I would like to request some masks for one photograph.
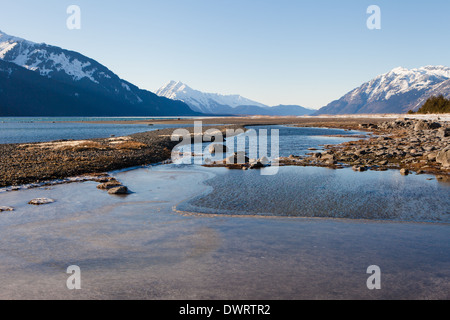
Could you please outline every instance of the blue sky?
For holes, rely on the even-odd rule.
[[[118,1],[93,0],[25,0],[0,0],[1,10],[0,31],[37,42],[43,42],[80,52],[104,64],[121,77],[143,88],[154,91],[169,80],[179,80],[201,91],[241,95],[270,105],[283,104],[295,104],[316,108],[322,107],[373,77],[399,66],[413,68],[428,65],[450,65],[450,18],[450,0],[415,1],[411,0],[370,1],[360,0],[317,0],[313,1],[291,0],[139,0]],[[366,27],[367,7],[374,4],[382,9],[382,30],[370,30]],[[73,4],[81,7],[82,30],[66,29],[67,7]]]

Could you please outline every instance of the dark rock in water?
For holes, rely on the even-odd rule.
[[[258,160],[257,162],[250,165],[250,169],[257,169],[265,167],[263,166],[265,165],[260,162]]]
[[[14,211],[14,208],[12,207],[4,206],[0,206],[0,212],[13,211]]]
[[[366,171],[367,169],[366,167],[362,166],[354,166],[352,169],[355,171],[362,172]]]
[[[37,198],[32,200],[27,204],[36,205],[43,205],[53,203],[55,202],[55,200],[46,198]]]
[[[408,169],[403,168],[403,169],[400,170],[400,173],[403,175],[409,175],[409,173],[410,173]]]
[[[237,152],[232,155],[226,158],[224,161],[226,164],[244,164],[249,163],[249,159],[246,155],[245,152]]]
[[[129,192],[127,187],[125,186],[120,186],[118,187],[112,188],[108,190],[108,193],[114,195],[128,194]]]

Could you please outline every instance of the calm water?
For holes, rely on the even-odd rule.
[[[450,223],[450,185],[435,179],[426,180],[432,176],[418,175],[402,176],[399,172],[394,170],[383,172],[372,171],[361,173],[350,169],[338,170],[310,167],[281,167],[275,176],[262,176],[258,170],[245,171],[221,169],[212,169],[217,176],[206,183],[211,187],[210,192],[177,207],[182,211],[197,212],[213,214],[310,217],[360,219]]]
[[[74,123],[67,121],[106,121],[137,120],[156,120],[164,118],[133,118],[128,118],[0,118],[0,144],[13,143],[20,143],[43,142],[66,139],[83,139],[106,138],[112,135],[119,136],[124,136],[136,133],[157,130],[155,129],[174,128],[179,125],[153,125],[155,126],[128,124]],[[172,119],[169,116],[165,119]]]
[[[201,216],[176,213],[171,209],[180,202],[210,191],[212,187],[204,185],[204,181],[217,174],[218,170],[190,166],[182,168],[171,165],[164,165],[116,173],[117,178],[134,192],[128,196],[114,197],[97,188],[94,182],[69,184],[0,194],[0,204],[14,206],[17,210],[0,214],[0,299],[134,299],[241,299],[245,300],[298,299],[448,299],[450,290],[450,249],[449,224],[397,223],[355,220],[240,217],[232,217],[226,214]],[[82,290],[66,290],[67,267],[74,264],[80,266],[82,273]],[[368,265],[380,265],[382,272],[382,290],[368,290],[366,286]],[[244,177],[243,187],[233,186],[236,190],[224,189],[219,192],[238,195],[238,191],[250,193],[250,198],[260,201],[262,197],[252,196],[260,191],[247,189]],[[31,206],[26,203],[35,197],[49,197],[57,201],[46,206]],[[279,189],[268,197],[279,204],[283,202]],[[363,192],[360,198],[343,204],[353,204],[368,199]],[[216,195],[210,193],[211,201],[216,200]],[[317,175],[313,167],[308,174]],[[228,171],[232,175],[246,172]],[[239,204],[251,206],[247,200]],[[307,173],[292,172],[303,176]],[[223,179],[222,172],[216,178]]]
[[[249,126],[247,132],[227,139],[224,143],[235,151],[245,151],[250,158],[260,158],[267,155],[268,158],[285,157],[292,155],[304,155],[313,151],[307,149],[312,148],[319,150],[324,150],[324,145],[339,144],[348,141],[361,139],[351,136],[366,134],[366,132],[356,131],[347,131],[338,129],[320,128],[309,128],[289,127],[281,125],[274,125],[270,126]],[[190,153],[194,150],[196,154],[201,153],[207,158],[211,158],[215,161],[219,160],[209,154],[208,149],[212,142],[204,142],[197,153],[196,145],[192,146],[188,145],[177,149],[182,152]],[[274,155],[273,151],[276,151],[271,144],[272,130],[278,130],[279,140],[278,153]],[[263,155],[258,147],[263,130],[267,136],[267,149]],[[257,139],[252,139],[252,132],[256,132]],[[333,137],[329,135],[343,135],[348,137]],[[256,150],[258,154],[252,154],[249,150]]]
[[[220,168],[208,168],[217,176],[207,182],[212,191],[180,206],[179,210],[215,214],[278,216],[318,217],[409,221],[450,223],[450,185],[429,175],[415,175],[403,176],[396,170],[381,172],[376,171],[362,172],[355,172],[349,168],[341,170],[311,167],[280,167],[277,174],[265,176],[258,170],[243,171]],[[336,144],[351,140],[351,135],[361,132],[316,128],[293,128],[281,126],[261,126],[252,128],[258,130],[278,129],[280,134],[280,156],[301,155],[310,152],[308,148],[322,149],[325,144]],[[348,138],[324,136],[338,134],[348,135]],[[238,149],[243,149],[242,143]]]
[[[15,207],[16,211],[0,213],[0,299],[149,299],[232,299],[255,300],[289,299],[449,299],[450,286],[449,197],[450,187],[426,175],[401,176],[397,171],[377,172],[358,172],[321,168],[281,167],[277,176],[261,176],[257,170],[246,171],[171,164],[111,173],[134,192],[126,196],[112,196],[97,188],[95,182],[77,183],[0,193],[0,205]],[[300,154],[308,148],[347,139],[323,137],[331,131],[323,129],[280,128],[281,140],[280,144],[281,154]],[[79,265],[82,271],[82,290],[66,290],[68,265]],[[367,267],[376,264],[382,269],[382,290],[367,290]],[[52,198],[57,202],[44,206],[30,206],[27,202],[38,197]],[[207,213],[203,215],[182,214],[174,209]],[[313,219],[296,217],[334,217],[351,219]],[[409,223],[425,221],[434,223]]]

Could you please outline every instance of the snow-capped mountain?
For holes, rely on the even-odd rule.
[[[235,115],[301,115],[310,114],[316,111],[297,106],[284,106],[270,107],[261,103],[248,99],[239,95],[224,95],[216,93],[205,93],[191,88],[182,82],[171,81],[156,91],[157,95],[174,100],[179,100],[184,102],[190,106],[192,110],[208,114]]]
[[[191,88],[182,82],[171,81],[156,91],[157,95],[174,100],[181,100],[190,106],[193,110],[205,113],[215,113],[215,108],[219,106],[228,106],[232,108],[245,105],[251,106],[268,107],[265,105],[238,95],[223,95],[215,93],[205,93]]]
[[[126,110],[128,105],[129,111],[137,112],[141,115],[191,115],[195,114],[186,104],[162,98],[148,91],[140,89],[136,86],[120,78],[106,67],[94,60],[76,52],[45,44],[39,44],[20,38],[8,35],[0,31],[0,60],[14,64],[37,74],[43,78],[50,79],[58,83],[72,86],[74,90],[71,94],[82,99],[84,95],[96,94],[105,98],[110,103],[114,101],[113,105]],[[110,109],[111,115],[116,114],[115,110]],[[69,110],[70,114],[78,110]]]
[[[448,97],[450,96],[450,68],[443,66],[426,66],[421,68],[409,69],[399,67],[379,76],[348,93],[340,99],[332,102],[328,105],[319,110],[316,114],[344,114],[367,113],[403,113],[410,110],[417,111],[429,97],[442,94]]]

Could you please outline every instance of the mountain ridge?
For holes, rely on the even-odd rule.
[[[424,66],[424,67],[409,69],[401,67],[397,67],[386,73],[380,75],[365,83],[349,92],[339,99],[332,102],[318,111],[313,115],[333,114],[382,113],[405,113],[410,110],[417,111],[428,98],[434,95],[442,94],[447,97],[450,96],[450,68],[445,66]]]
[[[94,97],[96,101],[111,104],[110,115],[123,114],[128,109],[139,113],[130,115],[201,115],[197,112],[193,112],[185,103],[163,98],[149,91],[141,89],[129,82],[120,78],[105,66],[95,60],[75,51],[68,50],[43,43],[39,44],[20,38],[8,35],[0,31],[0,61],[14,64],[28,71],[35,73],[43,78],[34,78],[38,87],[40,82],[45,87],[49,79],[61,85],[74,88],[70,95],[83,95]],[[8,99],[0,101],[0,116],[6,107],[5,103]],[[65,115],[78,115],[76,110],[66,110]],[[32,105],[27,104],[25,107],[29,109],[28,115],[34,115]],[[67,103],[72,105],[71,97],[67,96]],[[101,106],[90,106],[94,109],[98,107],[100,113]],[[64,100],[61,100],[62,108],[64,108]],[[18,76],[16,80],[23,79]],[[14,73],[18,70],[14,68]],[[20,86],[20,81],[16,85]]]

